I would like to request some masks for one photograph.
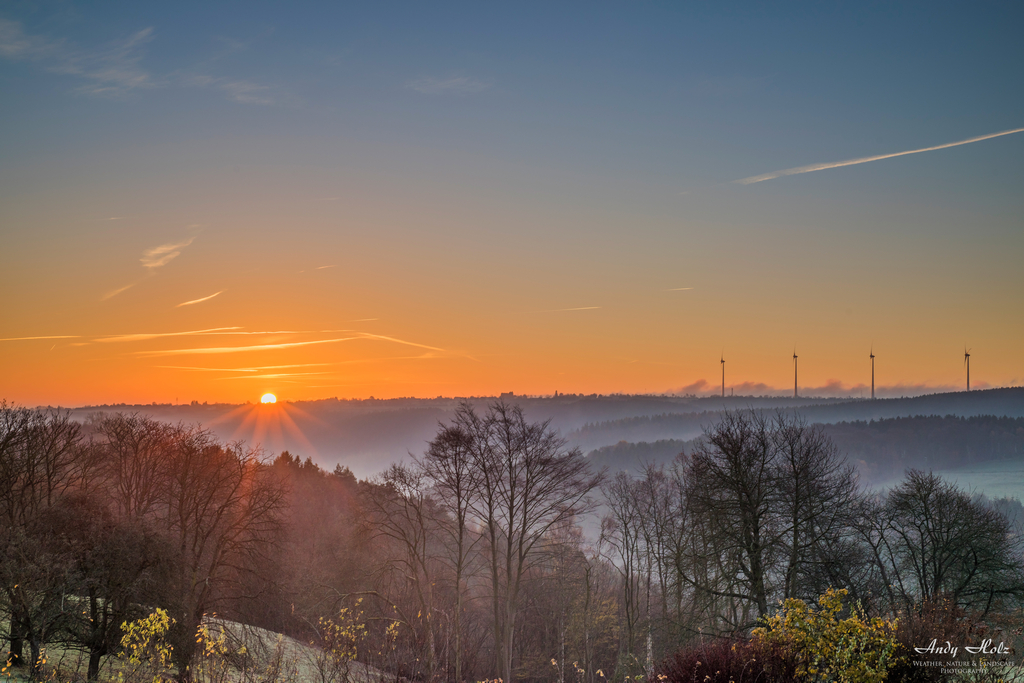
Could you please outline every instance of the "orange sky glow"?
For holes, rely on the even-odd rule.
[[[269,391],[283,403],[313,399],[621,393],[716,393],[724,354],[727,385],[739,394],[792,393],[794,349],[804,395],[868,396],[872,348],[876,357],[876,384],[893,396],[965,387],[964,347],[970,349],[973,388],[1024,385],[1024,210],[1024,130],[1012,54],[1021,49],[1013,20],[982,12],[966,43],[962,11],[910,13],[850,23],[846,11],[736,14],[713,5],[591,8],[596,24],[580,23],[576,10],[528,12],[495,6],[382,10],[372,5],[288,11],[202,7],[216,22],[177,21],[163,7],[52,12],[27,6],[0,11],[0,240],[0,398],[30,406],[259,401]]]

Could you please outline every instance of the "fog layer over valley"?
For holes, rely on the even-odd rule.
[[[950,468],[962,464],[1021,458],[1020,418],[1024,418],[1024,387],[873,400],[760,397],[714,397],[561,395],[544,397],[504,396],[520,405],[530,420],[551,420],[551,427],[594,459],[594,465],[636,470],[644,462],[667,462],[727,411],[748,410],[797,414],[808,423],[830,425],[826,431],[859,470],[865,483],[879,483],[902,474],[903,468]],[[78,421],[100,412],[136,412],[170,423],[201,423],[223,441],[243,440],[271,452],[289,451],[310,458],[329,471],[339,464],[364,478],[421,451],[435,434],[439,423],[451,419],[461,399],[440,397],[435,399],[345,400],[332,399],[279,404],[275,406],[214,404],[93,406],[74,409],[73,414]],[[1003,417],[1014,420],[930,421],[890,421],[918,416]],[[494,398],[472,398],[467,402],[479,408],[486,407]]]

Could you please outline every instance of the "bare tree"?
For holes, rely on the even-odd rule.
[[[160,516],[178,557],[173,588],[179,600],[174,610],[176,623],[172,631],[175,661],[180,680],[190,680],[190,666],[195,650],[195,633],[205,614],[216,608],[240,586],[238,575],[252,570],[274,548],[282,510],[284,492],[270,476],[269,469],[261,462],[259,451],[245,450],[239,445],[221,446],[208,431],[197,428],[176,427],[174,431],[170,449],[165,454],[167,466],[159,502]]]
[[[602,521],[602,539],[617,556],[613,564],[620,573],[622,582],[622,615],[624,619],[625,635],[620,641],[620,659],[627,662],[635,659],[638,633],[642,616],[643,605],[641,600],[643,563],[641,543],[642,539],[640,513],[637,503],[637,484],[628,473],[619,471],[602,489],[609,512]]]
[[[402,621],[410,628],[418,655],[416,659],[426,665],[423,674],[428,681],[433,679],[437,662],[434,605],[435,573],[435,557],[439,549],[436,542],[437,511],[434,502],[429,495],[426,479],[421,469],[394,464],[370,486],[365,488],[366,507],[370,514],[370,524],[378,539],[387,538],[395,545],[385,562],[384,570],[388,575],[397,572],[401,589],[411,590],[417,615],[403,614]],[[381,593],[388,596],[398,610],[399,600],[394,596],[395,592],[384,589]]]
[[[755,607],[757,617],[764,617],[773,598],[809,597],[851,576],[847,566],[853,557],[863,557],[855,543],[854,514],[859,493],[854,471],[823,431],[783,412],[770,417],[758,412],[727,413],[719,423],[709,428],[691,456],[686,472],[686,499],[694,517],[704,525],[709,546],[694,551],[713,558],[726,558],[713,583],[694,574],[693,586],[711,595],[741,602]],[[695,557],[694,568],[707,564],[705,558]],[[747,627],[751,620],[742,618],[736,626]]]
[[[853,533],[855,505],[859,494],[855,473],[830,439],[817,427],[810,427],[801,419],[777,414],[771,426],[776,440],[777,456],[776,474],[782,545],[786,564],[782,590],[784,598],[796,597],[812,599],[831,585],[847,585],[845,569],[855,549],[847,542]]]
[[[95,421],[94,427],[99,437],[96,446],[101,455],[105,476],[113,490],[113,499],[116,503],[121,517],[127,519],[142,519],[152,514],[160,497],[168,463],[167,453],[175,436],[175,427],[136,414],[119,414],[104,416]]]
[[[119,520],[111,511],[108,503],[90,492],[74,496],[66,496],[53,511],[59,513],[51,524],[50,537],[64,539],[68,570],[61,592],[75,596],[66,601],[62,626],[57,638],[70,647],[83,650],[89,657],[87,674],[88,680],[96,680],[102,658],[116,651],[120,645],[122,624],[144,616],[142,605],[160,603],[170,564],[165,539],[135,520]]]
[[[473,435],[459,424],[441,427],[432,441],[419,465],[432,483],[439,504],[449,518],[439,527],[446,540],[447,562],[452,573],[456,600],[454,608],[454,680],[460,683],[463,679],[463,613],[465,609],[465,591],[464,586],[470,566],[471,554],[480,538],[478,534],[471,533],[468,526],[478,482],[478,474],[473,467]],[[465,412],[465,405],[459,411]]]
[[[887,546],[890,552],[885,558],[906,603],[948,595],[959,606],[987,614],[1000,600],[1024,598],[1024,573],[1021,566],[1020,551],[1010,530],[1010,524],[1002,514],[932,473],[910,470],[903,482],[889,493],[885,505],[891,538]]]
[[[552,527],[592,509],[590,494],[602,481],[603,473],[593,474],[579,449],[567,449],[565,441],[549,428],[549,422],[529,423],[520,407],[497,401],[483,418],[477,417],[471,407],[464,405],[455,422],[474,438],[473,463],[479,476],[479,496],[474,505],[475,516],[482,522],[486,535],[492,593],[493,623],[498,676],[509,683],[513,680],[513,659],[516,624],[524,576],[537,560],[538,545]]]
[[[27,640],[30,645],[33,671],[39,666],[40,646],[58,629],[63,616],[61,600],[70,569],[67,538],[57,533],[58,505],[68,496],[83,488],[92,470],[90,454],[83,444],[80,425],[72,420],[68,411],[32,411],[12,406],[4,402],[0,404],[0,586],[2,599],[9,615],[10,663],[23,664],[23,643]]]
[[[776,441],[772,433],[770,420],[757,413],[726,413],[720,422],[707,430],[691,456],[687,472],[687,499],[693,512],[711,531],[708,538],[715,543],[706,552],[731,559],[738,570],[736,585],[719,586],[698,582],[696,587],[713,595],[751,603],[756,607],[758,618],[767,615],[771,589],[770,572],[777,560],[779,531],[777,510]]]

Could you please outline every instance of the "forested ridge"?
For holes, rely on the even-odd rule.
[[[868,484],[898,479],[906,469],[936,470],[1003,461],[1024,462],[1024,418],[988,415],[965,417],[950,415],[940,416],[932,415],[834,423],[817,425],[858,469],[863,481]],[[623,442],[589,451],[587,455],[595,464],[616,469],[639,469],[645,463],[670,463],[678,454],[692,448],[695,439],[665,439],[654,441]],[[635,418],[627,423],[641,426],[659,422],[660,415],[648,418]],[[686,424],[696,421],[695,417],[686,416]],[[705,416],[701,424],[711,422],[711,416]]]

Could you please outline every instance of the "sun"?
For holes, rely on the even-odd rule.
[[[276,403],[277,399],[273,393],[265,393],[261,398],[261,403],[268,404]]]

